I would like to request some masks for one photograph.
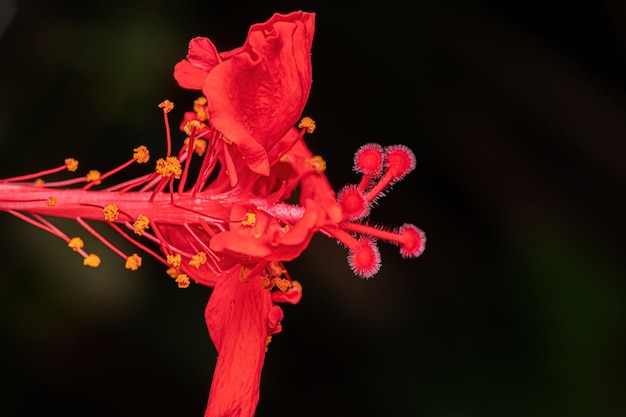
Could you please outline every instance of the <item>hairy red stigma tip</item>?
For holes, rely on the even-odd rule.
[[[370,143],[362,146],[357,150],[354,156],[354,169],[356,172],[371,176],[375,178],[381,174],[383,166],[384,152],[382,146],[376,143]]]
[[[403,145],[393,145],[385,148],[385,164],[388,169],[390,174],[394,180],[400,179],[416,168],[416,159],[414,153],[407,147]]]
[[[404,224],[399,228],[398,233],[404,241],[401,243],[400,252],[404,258],[409,258],[416,257],[422,254],[425,248],[426,237],[424,232],[412,224]]]
[[[354,249],[351,249],[348,256],[348,262],[353,272],[357,275],[364,279],[368,279],[375,275],[379,271],[381,264],[381,258],[379,250],[372,239],[366,238],[362,238]]]
[[[355,185],[350,184],[343,187],[338,193],[337,200],[342,210],[344,217],[344,219],[349,220],[361,219],[368,216],[370,211],[370,205],[365,196]]]

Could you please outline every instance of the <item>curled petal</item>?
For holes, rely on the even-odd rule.
[[[272,306],[268,315],[268,327],[271,333],[278,333],[274,332],[280,325],[281,319],[282,321],[284,317],[284,313],[282,309],[278,306]]]
[[[295,281],[293,286],[286,291],[277,291],[271,292],[272,301],[276,303],[286,303],[295,304],[299,303],[302,297],[302,291],[300,285]]]
[[[207,72],[193,65],[188,60],[183,60],[176,64],[174,70],[174,76],[179,85],[184,88],[196,90],[201,90],[207,75]]]
[[[187,59],[180,62],[175,66],[174,73],[174,77],[181,87],[196,90],[201,90],[207,75],[215,66],[222,61],[214,45],[208,38],[200,37],[196,37],[190,41]]]
[[[194,66],[208,73],[218,64],[222,61],[215,46],[208,38],[202,37],[197,37],[190,40],[189,49],[187,56],[187,60]]]
[[[311,69],[310,52],[314,29],[314,13],[296,12],[286,15],[275,14],[268,22],[251,26],[246,43],[208,73],[202,90],[208,101],[208,108],[213,126],[238,146],[251,170],[263,175],[268,175],[270,167],[266,150],[281,139],[298,120],[308,97],[311,84]]]

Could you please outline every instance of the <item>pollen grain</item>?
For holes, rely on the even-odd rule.
[[[125,268],[130,270],[135,271],[142,265],[142,259],[138,254],[134,253],[126,259]]]
[[[133,157],[137,162],[138,163],[145,163],[149,161],[150,156],[149,151],[147,147],[143,145],[133,149],[134,153],[133,152]]]
[[[133,224],[134,229],[134,233],[140,236],[142,235],[145,230],[149,228],[150,221],[148,217],[142,214],[140,214],[137,218]]]
[[[71,238],[68,244],[68,247],[72,248],[74,251],[78,251],[82,249],[84,246],[84,242],[81,238],[77,237],[72,237],[74,238]]]
[[[316,127],[316,125],[313,119],[309,117],[303,117],[297,127],[301,129],[306,128],[307,132],[312,134]]]
[[[83,260],[83,264],[87,266],[94,267],[94,268],[99,266],[101,262],[100,258],[96,255],[94,254],[90,254]]]
[[[73,172],[74,172],[78,169],[78,165],[79,163],[76,159],[72,158],[66,158],[64,162],[65,162],[65,167],[66,165],[68,171]]]
[[[118,207],[114,204],[109,204],[103,208],[104,219],[109,222],[113,222],[118,220],[119,216],[119,212]]]
[[[158,107],[163,109],[164,114],[165,113],[169,113],[174,107],[174,103],[169,100],[165,100],[159,104]]]

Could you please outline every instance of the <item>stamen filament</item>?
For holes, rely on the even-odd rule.
[[[158,238],[146,231],[145,231],[141,234],[142,238],[146,238],[151,241],[155,243],[160,244],[161,243]],[[130,230],[134,231],[135,229],[133,225],[129,222],[125,222],[124,225]]]
[[[80,183],[86,182],[86,181],[85,177],[79,177],[62,181],[48,182],[45,183],[45,187],[63,187]]]
[[[168,265],[166,260],[161,256],[154,251],[139,242],[123,231],[117,224],[113,223],[108,224],[115,230],[123,237],[130,242],[147,253],[151,255],[156,259],[165,265]],[[142,236],[146,235],[145,231]]]
[[[214,169],[216,164],[215,151],[215,145],[217,138],[217,131],[211,129],[211,137],[207,139],[207,150],[205,153],[203,161],[197,178],[192,191],[192,196],[196,196],[199,191],[201,191]]]
[[[81,218],[76,216],[76,221],[84,228],[95,237],[99,240],[106,246],[125,260],[129,257],[94,229]]]
[[[159,178],[159,180],[158,184],[151,194],[149,201],[153,202],[156,196],[162,192],[163,190],[167,185],[170,179],[171,178],[165,177],[161,177],[163,178]]]
[[[182,175],[178,187],[178,193],[181,194],[183,193],[185,184],[187,179],[189,167],[193,153],[193,148],[195,140],[193,134],[189,138],[187,146],[185,165],[183,169]],[[178,159],[182,159],[182,156]]]
[[[199,223],[204,231],[210,236],[210,238],[214,237],[216,234],[209,226],[206,221],[205,221],[201,219],[200,218]]]
[[[156,176],[156,173],[146,174],[141,176],[115,185],[107,188],[102,191],[115,191],[120,190],[120,193],[124,193],[130,191],[131,189],[143,184]]]
[[[30,224],[43,230],[50,233],[58,236],[56,233],[47,226],[38,222],[31,218],[18,211],[11,209],[6,210],[6,213],[7,212]]]
[[[157,185],[162,179],[162,177],[155,173],[153,173],[152,175],[151,173],[148,183],[143,186],[139,191],[143,192],[151,189]]]
[[[110,176],[114,174],[131,165],[135,162],[136,162],[136,159],[131,159],[123,164],[101,175],[98,181],[101,181]],[[83,190],[87,190],[97,183],[95,182],[97,181],[92,181],[87,184],[83,187],[82,188]]]
[[[166,157],[169,157],[171,154],[171,142],[172,144],[171,135],[168,114],[171,109],[172,108],[168,109],[166,108],[168,107],[159,105],[159,106],[163,108],[164,117],[164,121],[166,132],[167,149],[166,153]]]
[[[238,182],[238,178],[235,166],[229,151],[228,145],[225,143],[223,143],[224,154],[226,165],[227,172],[225,173],[228,175],[231,187],[235,187]]]
[[[178,248],[167,242],[162,235],[159,230],[159,226],[154,222],[152,224],[152,228],[154,231],[164,252],[169,255],[176,253],[186,257],[191,258],[194,254],[183,250]]]
[[[15,182],[36,179],[40,177],[56,173],[68,169],[67,165],[65,164],[59,167],[46,170],[35,173],[18,176],[0,180],[0,182]]]

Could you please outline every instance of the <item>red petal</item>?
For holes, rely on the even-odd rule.
[[[273,305],[269,291],[262,289],[261,276],[254,277],[248,282],[242,282],[239,276],[241,269],[237,266],[223,275],[217,282],[205,311],[205,317],[211,338],[218,352],[218,356],[205,417],[222,417],[226,416],[253,417],[259,397],[259,383],[265,355],[266,342],[271,330],[268,321]]]
[[[269,175],[269,164],[265,150],[281,139],[300,117],[308,96],[311,84],[311,67],[310,52],[314,28],[314,14],[298,12],[287,15],[274,15],[268,22],[252,26],[245,45],[237,50],[209,73],[203,87],[203,92],[207,98],[212,125],[230,140],[237,144],[251,170],[263,175]]]
[[[227,231],[217,234],[210,242],[210,247],[213,251],[222,253],[226,251],[234,252],[238,254],[243,254],[257,258],[265,258],[270,256],[273,250],[268,246],[264,240],[255,238],[250,236],[242,236],[235,232]]]
[[[183,60],[176,64],[174,70],[174,77],[180,86],[184,88],[196,90],[201,90],[208,73],[194,66],[188,60]]]
[[[187,59],[191,64],[207,73],[211,71],[215,66],[221,62],[221,59],[215,46],[208,38],[202,37],[196,37],[191,40],[189,46],[189,50],[187,55]]]
[[[273,302],[278,303],[278,302],[282,303],[286,303],[295,304],[299,303],[302,297],[302,292],[293,286],[285,292],[281,291],[274,291],[270,293]]]
[[[317,206],[313,200],[307,200],[303,217],[298,221],[287,231],[281,227],[276,220],[263,213],[256,213],[257,224],[253,227],[233,227],[231,222],[231,230],[219,233],[211,239],[210,244],[211,250],[222,253],[227,251],[234,253],[272,261],[277,260],[287,261],[295,258],[301,254],[308,245],[315,232],[326,223],[326,210]]]

